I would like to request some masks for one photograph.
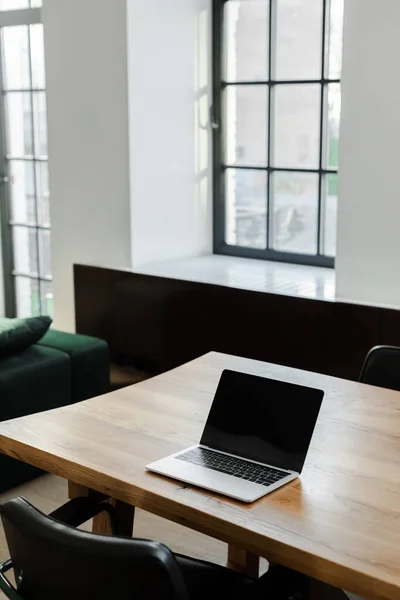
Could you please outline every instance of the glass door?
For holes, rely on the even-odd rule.
[[[43,28],[38,0],[0,0],[0,42],[1,64],[0,82],[2,103],[0,107],[2,131],[2,145],[0,162],[3,253],[7,316],[32,316],[40,314],[52,314],[52,299],[48,163],[44,49]]]

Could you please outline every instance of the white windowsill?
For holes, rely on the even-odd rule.
[[[241,289],[327,301],[335,301],[335,274],[334,269],[274,262],[217,255],[205,256],[153,264],[134,269],[134,272],[139,273],[183,280],[214,284]]]

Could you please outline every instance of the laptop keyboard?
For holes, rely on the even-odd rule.
[[[201,466],[246,480],[266,486],[276,483],[288,475],[288,473],[241,459],[216,452],[201,447],[197,447],[174,458]]]

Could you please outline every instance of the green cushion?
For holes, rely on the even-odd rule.
[[[48,348],[35,345],[20,354],[0,359],[0,421],[11,419],[71,404],[71,388],[70,365],[69,357],[62,352]]]
[[[110,374],[108,344],[103,340],[94,337],[78,334],[66,333],[52,329],[47,332],[45,336],[41,339],[38,345],[56,349],[65,353],[69,356],[71,364],[71,386],[72,402],[76,402],[104,394],[110,391]]]
[[[10,356],[22,352],[40,340],[48,330],[52,322],[51,318],[46,316],[41,316],[23,319],[10,319],[4,318],[0,319],[0,357]]]

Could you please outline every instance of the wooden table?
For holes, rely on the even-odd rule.
[[[133,505],[152,512],[231,544],[230,560],[239,563],[244,559],[254,565],[254,556],[260,556],[295,569],[322,581],[374,600],[400,600],[400,393],[284,367],[215,353],[211,353],[190,363],[152,379],[98,398],[47,412],[0,423],[0,451],[68,479],[72,496],[93,489],[115,499],[124,533],[132,533]],[[145,464],[198,442],[221,372],[224,367],[325,389],[326,395],[302,477],[249,506],[145,471]],[[95,526],[98,531],[105,525],[99,520]]]

